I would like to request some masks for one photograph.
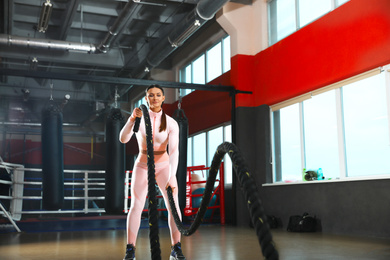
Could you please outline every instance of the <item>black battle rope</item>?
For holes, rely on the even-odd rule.
[[[151,251],[151,255],[153,260],[161,260],[161,253],[159,240],[158,217],[156,190],[155,168],[154,161],[154,153],[151,122],[147,107],[145,105],[141,105],[140,108],[142,110],[145,122],[146,133],[147,145],[147,150],[148,182],[148,196],[149,200],[148,207],[148,216],[150,229],[149,231],[149,235]]]
[[[278,260],[279,256],[272,239],[272,237],[265,213],[254,181],[250,176],[249,171],[243,158],[235,145],[228,142],[224,142],[218,147],[209,170],[209,177],[207,180],[205,189],[201,203],[194,221],[188,229],[184,227],[179,217],[176,209],[171,187],[167,188],[170,208],[177,226],[179,230],[183,235],[188,236],[195,232],[202,222],[211,198],[212,192],[218,171],[222,160],[225,154],[228,153],[233,163],[233,167],[243,190],[254,226],[262,251],[264,258],[270,260]],[[153,144],[151,123],[148,111],[145,105],[140,105],[145,120],[147,144],[148,166],[148,176],[149,220],[150,230],[149,234],[152,256],[152,260],[161,260],[161,255],[158,233],[158,218],[157,203],[155,185],[156,186]]]
[[[244,159],[238,149],[233,143],[225,142],[218,146],[217,150],[213,158],[211,166],[209,170],[209,176],[207,180],[205,189],[199,209],[194,221],[188,229],[185,228],[180,220],[176,210],[171,187],[168,187],[168,197],[171,211],[173,215],[176,224],[178,228],[183,235],[188,236],[194,233],[201,223],[211,198],[212,192],[218,171],[222,160],[225,154],[228,153],[233,163],[233,167],[245,196],[252,220],[262,251],[264,259],[275,260],[279,259],[278,252],[275,247],[265,213],[254,181],[250,175]]]

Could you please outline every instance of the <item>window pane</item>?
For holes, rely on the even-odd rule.
[[[296,23],[296,19],[295,12],[296,14],[295,0],[279,0],[277,1],[275,0],[269,3],[269,12],[270,22],[269,20],[270,28],[270,45],[284,38],[294,32],[297,28]]]
[[[180,95],[181,97],[185,96],[189,94],[194,90],[191,89],[180,89]]]
[[[191,66],[192,68],[191,64],[187,66],[181,71],[183,72],[182,75],[181,82],[190,83],[191,83]]]
[[[280,141],[281,145],[280,154],[280,164],[282,175],[282,180],[301,180],[302,178],[301,152],[300,131],[299,104],[295,104],[285,108],[280,109]]]
[[[346,86],[342,88],[344,107],[345,132],[347,167],[347,177],[380,174],[388,174],[390,171],[390,160],[389,131],[386,102],[385,73],[380,74]]]
[[[191,83],[201,84],[205,84],[205,55],[203,55],[201,56],[193,62],[193,82]]]
[[[231,53],[230,40],[230,36],[229,36],[223,39],[223,74],[231,69]]]
[[[211,165],[211,163],[215,153],[218,146],[223,143],[223,127],[218,127],[218,128],[211,130],[208,133],[208,147],[207,145],[208,153],[208,165],[206,166],[210,167]]]
[[[140,107],[142,104],[147,105],[147,103],[145,97],[142,97],[142,98],[135,102],[134,105],[136,107]]]
[[[306,170],[313,170],[317,171],[321,167],[325,178],[334,178],[340,176],[339,162],[338,145],[336,105],[336,94],[334,90],[313,97],[303,102],[304,114],[304,132],[305,148]]]
[[[193,137],[193,149],[193,157],[194,161],[193,162],[193,166],[206,165],[206,135],[204,132]]]
[[[222,74],[222,43],[220,42],[217,44],[208,51],[207,52],[207,82],[208,82],[216,78]]]
[[[207,145],[208,159],[207,164],[206,166],[210,167],[212,162],[212,160],[216,151],[218,146],[223,142],[223,127],[218,127],[218,128],[208,131],[208,136],[207,140],[208,144]],[[220,178],[219,171],[216,177],[218,179]],[[218,183],[215,183],[215,185],[218,185]]]
[[[232,167],[232,163],[229,155],[225,154],[224,159],[224,169],[225,177],[224,175],[225,180],[225,184],[232,184],[232,178],[233,174]],[[223,141],[232,142],[231,137],[232,133],[231,132],[231,125],[229,125],[224,127],[224,132],[225,130],[224,136],[225,140]]]
[[[337,7],[349,1],[350,0],[336,0],[336,5]]]
[[[302,27],[313,21],[318,18],[327,13],[330,12],[332,7],[331,2],[333,0],[315,0],[317,1],[309,0],[299,0],[299,17],[300,25],[298,26]]]
[[[192,83],[191,72],[192,65],[191,64],[185,67],[185,68],[181,70],[180,77],[180,81],[186,83]],[[190,89],[180,89],[180,96],[182,96],[182,97],[192,92],[192,90]]]

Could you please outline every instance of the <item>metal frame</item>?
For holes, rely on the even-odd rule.
[[[193,196],[192,191],[191,184],[195,184],[206,183],[206,181],[191,181],[191,174],[197,171],[206,171],[210,168],[203,165],[199,166],[187,167],[186,195],[186,206],[184,210],[184,216],[192,216],[196,214],[199,208],[193,208],[192,203],[192,198],[197,197],[202,197],[202,194],[194,195]],[[225,211],[225,199],[224,176],[224,164],[222,161],[219,171],[219,179],[215,179],[218,183],[213,192],[211,198],[217,195],[217,200],[219,201],[219,205],[212,206],[208,206],[207,209],[212,209],[213,211],[211,218],[212,220],[214,213],[214,209],[220,209],[220,221],[223,226],[226,222]],[[130,173],[133,171],[126,171],[125,178],[125,182],[124,213],[129,213],[129,199],[131,199],[129,192],[131,188],[131,182]],[[159,208],[158,211],[167,211],[167,208]],[[147,212],[148,210],[144,208],[143,212]],[[162,198],[161,195],[156,198]]]
[[[111,84],[132,86],[134,85],[143,86],[147,86],[157,84],[165,88],[173,88],[190,89],[211,91],[224,92],[231,92],[251,94],[253,92],[245,91],[235,90],[233,86],[213,85],[209,85],[189,83],[177,82],[163,81],[140,79],[129,78],[115,77],[93,76],[87,75],[74,75],[70,74],[49,72],[16,70],[6,69],[0,69],[0,75],[9,76],[26,77],[35,78],[52,79],[72,81],[103,83]],[[130,87],[128,90],[132,89]]]

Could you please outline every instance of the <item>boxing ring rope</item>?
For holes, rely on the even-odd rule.
[[[249,210],[259,243],[261,247],[264,258],[275,260],[279,259],[278,252],[273,241],[269,226],[255,183],[250,175],[249,171],[244,159],[236,146],[232,143],[224,142],[218,147],[213,159],[210,169],[203,198],[200,207],[193,223],[187,230],[182,223],[177,213],[172,193],[172,188],[168,186],[168,195],[170,207],[172,213],[176,224],[179,230],[183,235],[188,236],[194,233],[201,224],[211,198],[211,194],[218,171],[224,155],[228,153],[233,163],[233,167],[245,196]],[[155,175],[154,156],[151,123],[147,107],[144,105],[139,106],[143,113],[145,123],[147,143],[148,167],[148,172],[149,222],[150,229],[149,236],[152,256],[152,260],[161,260],[161,253],[159,241],[157,217],[158,218],[155,184],[156,186]]]
[[[89,201],[96,200],[104,200],[105,196],[90,196],[89,192],[93,190],[104,191],[105,184],[105,180],[104,176],[100,177],[91,177],[91,174],[97,174],[97,176],[105,173],[105,171],[99,170],[64,170],[64,174],[72,174],[73,178],[65,178],[64,186],[73,187],[68,190],[72,190],[73,195],[64,197],[65,200],[84,200],[82,209],[76,209],[44,210],[22,210],[23,200],[42,200],[42,178],[25,178],[25,172],[42,172],[42,169],[36,168],[25,168],[21,165],[5,163],[0,163],[0,168],[4,168],[9,169],[12,173],[12,181],[0,180],[0,183],[5,184],[12,185],[12,193],[10,196],[0,195],[0,199],[9,200],[11,201],[8,214],[13,220],[20,221],[22,214],[65,214],[82,213],[86,214],[91,213],[105,213],[105,208],[89,208]],[[39,191],[41,195],[37,196],[27,196],[22,193],[24,193],[25,185],[29,185],[37,188],[31,188]],[[83,196],[74,196],[74,191],[78,189],[82,190]],[[78,177],[74,177],[77,174],[82,175]]]
[[[224,167],[222,162],[219,172],[220,179],[217,179],[218,185],[214,187],[211,197],[215,199],[213,205],[209,205],[206,209],[212,213],[207,217],[209,217],[208,221],[211,222],[216,221],[219,216],[219,221],[221,225],[225,225],[226,220],[225,215],[225,193],[223,183],[224,185]],[[191,186],[199,184],[204,184],[207,182],[205,180],[199,181],[192,181],[191,175],[199,171],[203,172],[209,170],[210,168],[203,165],[193,166],[187,167],[186,195],[186,204],[184,210],[184,216],[189,217],[196,215],[199,207],[198,202],[193,202],[194,199],[202,197],[202,194],[193,194],[194,189]],[[130,208],[129,202],[131,201],[130,191],[131,189],[131,179],[130,175],[133,172],[128,170],[125,173],[124,210],[123,210],[126,215],[129,212]],[[159,199],[159,207],[157,210],[161,212],[166,212],[168,211],[167,207],[164,207],[163,196],[158,194],[155,198]],[[143,212],[148,212],[148,209],[143,209]],[[193,205],[197,203],[197,206]]]

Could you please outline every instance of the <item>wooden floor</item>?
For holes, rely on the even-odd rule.
[[[123,259],[126,240],[126,231],[122,229],[116,230],[106,230],[78,231],[17,233],[13,232],[0,234],[0,260],[73,259],[78,260],[89,259],[102,259],[106,260],[117,259]],[[327,235],[320,233],[292,233],[279,229],[273,229],[272,234],[279,251],[280,259],[292,260],[339,259],[355,260],[359,259],[370,260],[390,260],[390,239],[372,239],[331,235]],[[240,260],[263,259],[258,241],[253,229],[238,227],[214,225],[202,225],[196,233],[188,237],[183,237],[182,242],[183,251],[188,260],[214,259],[221,260]],[[137,260],[144,260],[151,259],[148,233],[148,229],[144,228],[140,230],[137,244],[136,256]],[[159,229],[160,236],[161,256],[163,260],[168,260],[170,251],[169,231],[167,226]]]

